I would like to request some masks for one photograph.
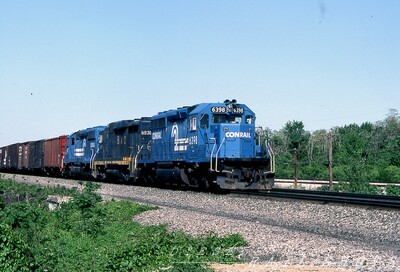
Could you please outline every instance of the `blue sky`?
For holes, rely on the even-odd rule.
[[[39,1],[0,0],[0,146],[18,142],[53,137],[96,125],[104,125],[113,121],[153,115],[161,111],[186,105],[235,99],[250,106],[257,113],[257,124],[277,130],[282,128],[288,120],[303,121],[307,130],[327,129],[352,123],[373,122],[384,119],[390,108],[400,109],[400,1],[346,0],[259,1],[253,0],[203,0],[199,1],[183,0],[104,1],[98,0]]]

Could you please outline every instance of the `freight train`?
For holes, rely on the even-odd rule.
[[[94,178],[101,181],[110,180],[146,184],[157,186],[167,184],[188,187],[213,188],[232,190],[268,190],[273,187],[275,168],[273,151],[266,141],[262,140],[262,134],[255,125],[255,114],[249,107],[234,100],[227,100],[222,103],[203,103],[160,112],[152,117],[143,117],[138,119],[117,121],[104,126],[98,126],[77,131],[71,134],[49,139],[14,144],[0,148],[0,171],[13,171],[39,173],[55,176],[78,178]]]

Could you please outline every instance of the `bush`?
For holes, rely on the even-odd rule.
[[[13,231],[11,227],[5,224],[0,224],[0,271],[9,272],[30,271],[34,269],[30,252],[27,244],[17,235]]]
[[[380,172],[380,179],[384,181],[391,182],[400,182],[400,167],[396,166],[387,166],[385,169]]]
[[[46,199],[48,194],[61,189],[47,188],[40,189],[14,184],[8,182],[6,187],[0,180],[0,194],[13,195],[9,192],[16,192],[23,197],[10,199],[4,202],[4,209],[0,211],[0,221],[9,223],[0,225],[0,271],[144,271],[210,271],[206,264],[210,262],[237,262],[235,247],[247,244],[240,235],[231,235],[224,237],[219,237],[213,233],[197,238],[185,234],[181,232],[169,232],[165,226],[142,226],[132,220],[133,216],[144,211],[156,208],[125,201],[113,201],[101,203],[101,198],[95,191],[98,185],[87,183],[81,194],[75,190],[63,191],[74,197],[73,201],[63,204],[59,210],[49,211],[39,199]]]
[[[385,190],[387,195],[391,195],[400,196],[400,186],[390,185],[386,186],[385,185]]]
[[[328,168],[322,165],[318,164],[309,164],[311,165],[307,165],[299,167],[299,173],[300,171],[299,178],[302,179],[310,179],[315,180],[313,179],[320,180],[326,180],[329,178],[328,175]]]
[[[293,173],[293,167],[291,168],[285,167],[277,167],[276,172],[275,174],[276,178],[287,179],[292,179],[294,178]]]
[[[240,235],[229,235],[225,237],[219,237],[213,233],[209,233],[201,238],[194,238],[181,232],[168,232],[165,226],[150,226],[141,230],[141,234],[137,233],[133,234],[133,243],[122,251],[118,252],[111,257],[106,267],[111,271],[127,271],[148,270],[155,267],[171,267],[172,271],[182,271],[183,267],[200,270],[203,269],[201,264],[206,264],[210,262],[238,262],[236,255],[239,253],[228,249],[233,247],[244,246],[247,244]]]
[[[99,194],[95,192],[100,186],[91,182],[87,182],[82,193],[76,193],[71,201],[62,205],[62,208],[55,213],[58,220],[58,226],[66,230],[70,230],[79,233],[84,232],[91,235],[97,235],[103,232],[105,212],[103,210],[103,206],[99,205],[101,198]]]
[[[373,194],[377,194],[381,192],[378,187],[369,184],[366,168],[365,161],[361,160],[354,163],[347,167],[343,167],[344,179],[348,182],[340,182],[333,187],[333,191],[345,192],[360,193]]]
[[[333,186],[333,191],[340,192],[362,193],[365,194],[380,194],[381,190],[377,186],[371,185],[367,182],[368,183],[356,182],[339,182]]]
[[[370,165],[370,163],[367,167],[367,173],[366,173],[368,181],[373,182],[371,181],[376,181],[380,180],[379,166],[375,165]]]
[[[45,216],[40,208],[36,206],[31,205],[25,202],[21,202],[19,203],[15,203],[9,206],[4,210],[3,215],[3,222],[9,225],[13,228],[20,228],[28,230],[34,228],[36,224],[39,224],[44,221],[43,217]]]

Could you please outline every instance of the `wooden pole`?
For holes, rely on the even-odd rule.
[[[332,190],[333,184],[333,165],[332,161],[333,159],[332,148],[333,150],[332,143],[332,132],[329,132],[329,190]]]
[[[295,188],[297,188],[297,180],[298,182],[297,177],[297,150],[298,149],[294,148],[293,158],[294,172],[294,176]]]

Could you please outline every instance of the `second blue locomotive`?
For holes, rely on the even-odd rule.
[[[91,176],[102,179],[115,179],[153,184],[173,184],[191,187],[214,187],[224,189],[272,189],[274,181],[274,169],[273,154],[269,146],[256,135],[255,114],[246,105],[238,103],[234,100],[227,100],[223,103],[204,103],[161,112],[150,118],[144,118],[133,120],[125,120],[112,123],[105,127],[101,126],[75,132],[68,137],[64,159],[64,174],[68,176]]]

